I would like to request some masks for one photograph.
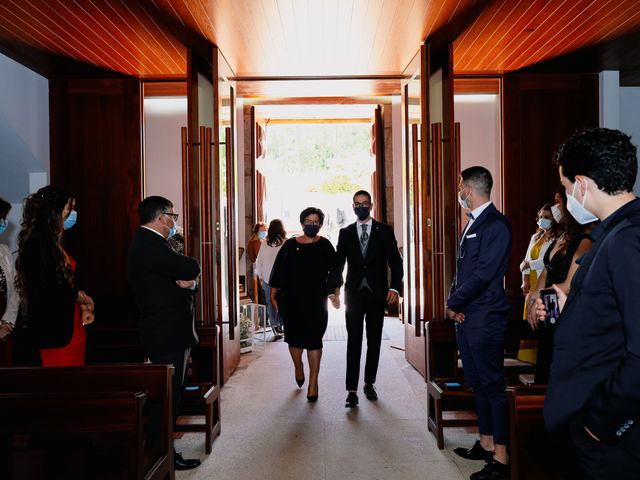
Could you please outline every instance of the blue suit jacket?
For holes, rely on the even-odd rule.
[[[465,238],[459,249],[456,272],[447,302],[447,306],[453,311],[466,314],[465,324],[472,324],[478,319],[484,318],[489,314],[498,314],[507,312],[511,307],[504,289],[504,276],[508,266],[511,249],[511,229],[508,220],[491,203],[479,216],[465,233]]]
[[[554,335],[555,344],[549,384],[545,400],[544,415],[547,426],[553,428],[573,420],[585,425],[601,440],[611,442],[620,438],[640,447],[640,428],[634,425],[640,421],[640,200],[636,199],[616,211],[590,234],[594,240],[593,248],[582,258],[571,285],[571,291],[558,322]]]

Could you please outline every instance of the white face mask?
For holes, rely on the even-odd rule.
[[[598,217],[584,207],[584,205],[588,191],[588,187],[583,197],[582,204],[580,204],[574,196],[578,184],[577,180],[574,184],[574,186],[572,194],[567,196],[567,208],[570,213],[575,219],[579,223],[583,225],[596,221]]]
[[[462,192],[459,192],[458,195],[458,201],[461,207],[468,210],[470,209],[468,201],[470,193],[465,200],[463,199],[461,195]]]
[[[544,218],[540,218],[537,223],[540,228],[546,231],[548,231],[552,226],[552,222],[550,219]]]
[[[554,204],[551,208],[552,215],[556,223],[560,223],[563,217],[562,212],[558,204]]]

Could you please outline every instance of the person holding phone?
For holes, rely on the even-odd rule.
[[[455,321],[456,337],[464,371],[465,382],[473,388],[480,437],[471,448],[457,447],[453,452],[468,460],[483,460],[487,463],[481,470],[471,475],[472,480],[499,480],[508,477],[508,458],[507,451],[508,435],[507,402],[504,372],[504,343],[509,311],[511,306],[504,289],[504,276],[508,267],[511,249],[511,230],[509,222],[493,205],[490,198],[493,181],[490,173],[485,167],[475,166],[462,171],[460,176],[458,198],[461,207],[466,210],[469,220],[463,232],[458,251],[457,268],[446,306],[447,317]]]
[[[397,302],[402,287],[403,267],[393,228],[372,218],[371,213],[373,206],[371,195],[362,189],[353,195],[353,210],[358,220],[340,230],[337,248],[338,270],[341,274],[347,261],[348,265],[345,287],[346,325],[348,334],[347,343],[346,389],[347,393],[345,408],[355,408],[359,401],[357,396],[364,325],[366,322],[367,349],[364,373],[364,394],[369,401],[376,401],[378,397],[375,387],[380,351],[385,310],[386,304]],[[388,271],[392,272],[389,284]],[[339,297],[339,289],[334,294]]]
[[[552,285],[558,297],[561,314],[556,324],[554,356],[544,407],[545,424],[552,431],[568,425],[582,472],[582,479],[640,479],[640,384],[638,380],[640,368],[640,267],[640,201],[633,192],[638,169],[636,148],[627,135],[617,130],[596,128],[587,130],[574,136],[561,146],[556,156],[561,181],[568,194],[567,210],[582,225],[598,219],[602,222],[590,233],[594,241],[593,248],[582,258],[568,295],[557,285]],[[536,318],[542,322],[549,312],[542,299],[536,299],[535,306]]]

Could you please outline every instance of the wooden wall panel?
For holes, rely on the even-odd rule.
[[[503,112],[504,150],[504,213],[512,223],[513,239],[512,256],[506,278],[506,288],[513,305],[512,319],[522,318],[523,297],[520,290],[521,276],[518,266],[524,255],[531,235],[534,231],[536,213],[544,203],[553,203],[555,191],[560,187],[557,167],[551,162],[557,149],[573,132],[589,127],[598,126],[598,75],[535,75],[511,74],[504,77]]]
[[[134,302],[127,283],[126,270],[127,251],[134,232],[138,226],[137,206],[141,198],[141,113],[140,82],[135,79],[107,79],[103,80],[54,80],[50,85],[51,183],[70,189],[76,196],[78,215],[78,224],[66,234],[70,253],[78,260],[77,285],[94,298],[96,307],[96,322],[86,330],[89,334],[88,359],[98,361],[142,360],[142,356],[137,337],[137,323]]]

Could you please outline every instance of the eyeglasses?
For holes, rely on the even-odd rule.
[[[356,208],[358,208],[362,207],[367,208],[371,206],[371,203],[369,202],[364,202],[360,203],[356,202],[352,205]]]
[[[180,215],[173,213],[164,212],[162,213],[168,216],[173,219],[173,220],[177,222],[179,216]]]

